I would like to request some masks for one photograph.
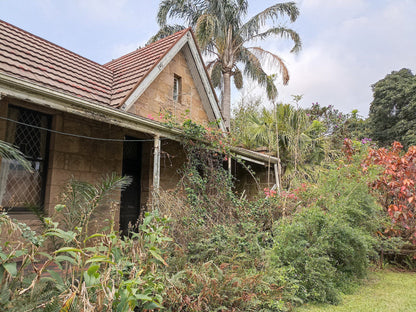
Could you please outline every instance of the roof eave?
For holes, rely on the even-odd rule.
[[[119,109],[108,106],[102,105],[75,97],[67,94],[8,75],[0,73],[0,97],[5,96],[18,99],[60,111],[66,112],[99,121],[115,125],[120,127],[142,132],[153,136],[157,135],[177,141],[181,140],[183,133],[180,129],[170,127],[162,123],[126,112]],[[231,151],[235,153],[243,159],[265,165],[278,163],[278,159],[274,157],[237,147],[231,147]]]
[[[254,162],[259,163],[266,166],[274,165],[279,163],[279,161],[277,157],[272,156],[249,150],[244,148],[238,147],[233,146],[232,148],[231,146],[231,152],[232,152],[239,156],[243,156],[242,159],[247,158],[245,159],[250,161],[255,160]]]
[[[156,121],[129,113],[116,108],[99,104],[85,100],[38,85],[6,74],[0,73],[0,95],[7,96],[50,108],[59,111],[67,112],[107,123],[153,135],[159,135],[171,139],[178,140],[182,132],[178,129],[173,128]]]

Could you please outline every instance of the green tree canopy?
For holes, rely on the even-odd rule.
[[[377,82],[372,86],[373,94],[373,101],[370,106],[369,123],[372,137],[382,145],[388,145],[395,141],[399,141],[405,146],[416,145],[416,76],[412,74],[411,70],[405,68],[393,72]]]

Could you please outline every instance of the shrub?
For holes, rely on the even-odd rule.
[[[279,221],[274,232],[275,246],[271,254],[271,264],[278,270],[284,269],[287,280],[287,290],[289,294],[293,295],[292,300],[311,301],[338,303],[340,299],[339,293],[356,279],[364,277],[371,257],[376,257],[377,240],[373,237],[380,226],[380,208],[368,191],[366,182],[370,178],[362,174],[359,165],[359,158],[351,163],[341,163],[339,167],[328,172],[319,179],[317,185],[307,189],[312,194],[304,197],[315,198],[308,207],[293,215],[293,218]]]

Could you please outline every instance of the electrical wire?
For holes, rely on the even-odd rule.
[[[114,142],[152,142],[155,140],[153,139],[135,139],[131,140],[121,139],[110,139],[94,137],[87,136],[74,134],[72,133],[68,133],[50,129],[21,122],[8,118],[0,116],[0,119],[15,123],[17,124],[26,126],[41,130],[46,131],[57,134],[62,135],[80,138],[99,141]],[[161,138],[161,140],[168,139],[166,138]]]

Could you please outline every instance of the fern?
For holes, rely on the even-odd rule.
[[[52,299],[52,301],[47,304],[46,305],[43,309],[43,312],[59,312],[61,309],[62,304],[57,297],[56,297]]]

